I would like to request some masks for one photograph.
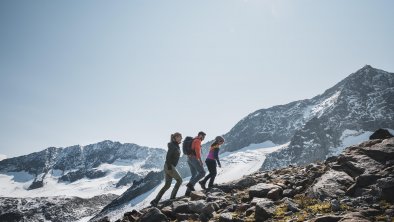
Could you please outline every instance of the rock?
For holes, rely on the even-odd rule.
[[[340,209],[340,204],[338,200],[337,199],[333,199],[332,201],[331,199],[331,207],[334,212],[339,211],[340,211],[341,207]]]
[[[202,213],[205,206],[207,205],[205,201],[203,200],[199,200],[197,201],[192,201],[188,203],[189,205],[190,212],[191,211],[195,213]]]
[[[219,209],[219,206],[215,203],[210,203],[206,205],[202,210],[202,212],[210,214],[214,212],[218,209]]]
[[[99,220],[97,221],[99,222],[110,222],[110,220],[108,216],[107,216],[103,218]]]
[[[169,221],[167,217],[165,215],[160,212],[160,210],[155,207],[154,207],[150,209],[146,214],[142,215],[139,221],[142,222],[165,222]]]
[[[141,216],[143,215],[138,211],[134,209],[132,212],[128,212],[124,213],[123,220],[126,220],[132,222],[138,221],[136,220]]]
[[[361,210],[360,212],[363,216],[368,217],[374,217],[379,215],[380,213],[381,215],[381,211],[376,209],[371,208],[367,208],[369,209]]]
[[[274,213],[276,208],[273,201],[267,199],[259,201],[256,205],[255,214],[255,220],[258,221],[264,221],[269,218],[273,216]]]
[[[266,198],[260,198],[256,197],[252,199],[251,204],[251,205],[255,206],[258,202],[266,200]]]
[[[282,193],[282,189],[279,187],[280,188],[275,188],[270,190],[267,194],[267,198],[271,199],[272,200],[276,200],[280,199],[281,193]]]
[[[190,194],[191,201],[199,200],[204,199],[206,199],[206,196],[203,192],[199,191],[192,191]]]
[[[280,187],[276,185],[273,184],[261,183],[259,184],[258,184],[249,188],[249,196],[252,200],[253,197],[266,197],[266,196],[270,190],[275,189],[280,189]]]
[[[173,212],[173,213],[177,214],[178,213],[191,213],[190,209],[189,208],[189,203],[182,202],[180,201],[176,201],[178,202],[173,202],[172,206]]]
[[[197,220],[199,219],[199,215],[197,214],[190,214],[178,213],[180,214],[176,214],[176,218],[178,221],[182,221]],[[152,222],[154,222],[153,220]]]
[[[389,138],[394,137],[388,130],[384,129],[379,129],[375,131],[369,138],[370,140],[379,139],[385,139]]]
[[[161,212],[168,217],[172,217],[173,216],[173,212],[171,206],[167,206],[163,208],[162,207]]]
[[[254,206],[251,207],[246,210],[246,215],[247,217],[251,215],[255,212],[256,207]]]
[[[319,178],[315,184],[311,187],[309,189],[307,193],[310,196],[323,200],[328,197],[332,198],[336,198],[338,196],[344,196],[346,191],[354,182],[353,178],[351,177],[347,174],[341,171],[329,170]]]
[[[367,174],[363,174],[359,176],[356,179],[356,183],[358,187],[363,187],[368,186],[375,183],[376,181],[379,177],[378,175]]]
[[[322,216],[312,220],[310,221],[314,222],[336,222],[342,219],[342,217],[338,216],[328,215],[326,216]]]
[[[293,197],[295,195],[295,191],[292,189],[286,189],[284,190],[282,195],[285,197]]]
[[[250,209],[250,205],[248,204],[244,204],[246,203],[236,206],[236,211],[245,212],[249,207]]]
[[[288,210],[292,211],[294,213],[298,212],[301,210],[297,207],[299,207],[297,203],[294,202],[290,199],[286,197],[287,198],[283,198],[282,200],[284,204],[286,204]]]
[[[394,178],[392,177],[385,177],[387,178],[382,178],[378,180],[377,179],[377,184],[379,188],[384,189],[393,188],[394,190]]]
[[[345,214],[341,220],[338,221],[343,222],[368,222],[371,220],[366,219],[364,216],[359,213],[355,212],[353,212],[351,213]]]
[[[232,213],[222,213],[219,218],[219,222],[233,222],[233,220]]]

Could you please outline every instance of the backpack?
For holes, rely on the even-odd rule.
[[[183,154],[186,155],[190,155],[194,153],[194,150],[192,149],[193,137],[187,136],[184,140],[182,146]]]

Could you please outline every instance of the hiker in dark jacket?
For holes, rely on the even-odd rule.
[[[215,137],[215,141],[211,146],[207,157],[205,162],[209,171],[209,173],[203,180],[199,181],[199,183],[204,190],[207,189],[205,185],[208,179],[210,179],[208,186],[209,189],[213,187],[213,185],[215,178],[217,174],[217,170],[216,161],[218,165],[221,168],[221,164],[219,158],[219,152],[220,144],[221,146],[224,142],[224,138],[220,136]]]
[[[182,135],[178,132],[171,135],[171,142],[168,143],[168,149],[164,166],[165,178],[165,183],[164,187],[160,190],[155,199],[150,202],[152,206],[157,206],[158,203],[162,197],[165,192],[170,188],[173,177],[176,181],[176,183],[173,189],[171,194],[170,199],[175,199],[179,188],[182,183],[182,179],[175,167],[178,163],[181,152],[179,145],[180,144],[182,140]]]

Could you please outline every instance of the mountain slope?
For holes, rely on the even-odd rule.
[[[350,76],[323,94],[332,95],[328,102],[319,103],[319,106],[323,106],[324,111],[319,112],[316,116],[313,112],[309,113],[313,116],[303,127],[296,131],[292,138],[288,148],[271,154],[267,158],[261,169],[272,169],[289,165],[290,164],[303,165],[324,159],[338,152],[334,149],[342,146],[344,133],[350,130],[361,133],[366,132],[372,132],[379,128],[383,128],[394,129],[394,74],[375,69],[369,66],[366,66]],[[312,110],[317,106],[315,105]]]
[[[344,146],[343,140],[348,132],[353,132],[360,135],[364,133],[371,133],[379,128],[394,129],[394,74],[366,65],[361,69],[349,76],[321,94],[311,99],[297,101],[284,105],[275,106],[271,108],[258,110],[250,114],[237,123],[224,137],[226,141],[222,148],[222,152],[229,151],[234,151],[253,144],[257,144],[269,141],[278,144],[290,143],[289,148],[270,154],[265,161],[261,169],[272,169],[286,166],[290,164],[305,164],[324,159],[328,156],[338,153]],[[203,145],[208,147],[212,140]]]

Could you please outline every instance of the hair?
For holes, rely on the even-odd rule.
[[[223,137],[222,136],[218,136],[214,139],[216,140],[214,141],[218,143],[222,141],[223,143],[225,141]]]
[[[178,132],[173,133],[175,134],[171,134],[170,140],[173,141],[175,141],[175,137],[179,136],[182,137],[182,134]]]
[[[198,134],[198,136],[203,135],[201,136],[206,136],[206,133],[202,131],[201,130]]]

